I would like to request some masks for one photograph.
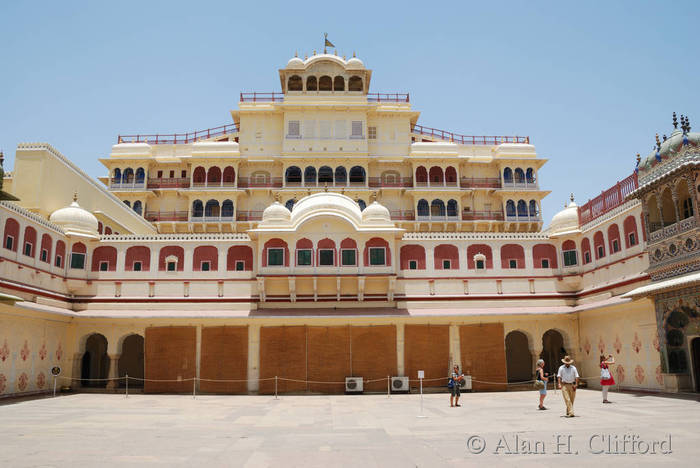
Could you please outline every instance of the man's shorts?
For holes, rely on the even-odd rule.
[[[453,386],[450,390],[451,390],[451,395],[454,397],[459,397],[461,393],[460,391],[460,387],[459,382],[455,382]]]

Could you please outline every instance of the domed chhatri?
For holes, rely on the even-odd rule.
[[[659,165],[670,159],[675,159],[678,155],[685,154],[692,150],[693,153],[697,153],[697,148],[700,147],[700,133],[691,133],[691,128],[688,116],[681,115],[681,127],[679,130],[676,114],[674,111],[673,116],[673,121],[674,129],[668,138],[664,135],[662,140],[659,139],[659,135],[656,133],[654,149],[646,157],[639,160],[635,169],[638,174],[644,177]]]
[[[562,210],[553,216],[552,220],[549,227],[549,231],[550,235],[554,235],[568,233],[572,233],[580,230],[578,211],[578,205],[575,203],[573,193],[570,198],[570,203]]]
[[[368,223],[391,223],[391,219],[389,210],[384,206],[379,204],[376,200],[368,206],[362,213],[363,222]]]
[[[290,211],[283,205],[279,201],[275,201],[272,205],[268,206],[263,212],[261,224],[273,223],[285,222],[283,223],[289,222],[291,215]]]
[[[66,235],[71,236],[84,237],[94,239],[99,239],[98,226],[98,220],[94,215],[81,207],[78,203],[77,192],[73,198],[73,202],[67,207],[56,210],[50,216],[49,220],[53,223],[63,228]]]

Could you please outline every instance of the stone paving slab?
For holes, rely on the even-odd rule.
[[[340,467],[349,466],[374,467],[514,466],[640,466],[698,466],[700,458],[700,405],[697,400],[663,396],[610,393],[614,404],[602,405],[599,391],[579,390],[575,406],[577,418],[563,418],[564,406],[561,396],[551,391],[545,403],[551,410],[537,411],[537,392],[479,393],[463,395],[460,408],[450,408],[448,394],[424,395],[424,418],[419,418],[420,400],[419,395],[303,396],[232,396],[136,395],[80,394],[0,405],[0,467],[48,466],[99,467],[146,466]],[[646,449],[649,453],[654,446],[656,453],[632,454]]]

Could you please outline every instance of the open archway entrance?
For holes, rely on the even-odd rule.
[[[121,377],[129,376],[129,387],[137,387],[141,388],[145,385],[143,381],[144,375],[144,338],[136,334],[132,334],[125,338],[122,345],[122,351],[118,363],[118,376]],[[119,386],[126,386],[126,379],[120,379]],[[133,377],[140,380],[130,379]]]
[[[542,340],[543,350],[539,357],[545,361],[545,370],[550,376],[555,375],[561,363],[562,358],[568,354],[564,347],[564,341],[561,333],[553,329],[550,329],[543,334]]]
[[[107,352],[108,341],[102,334],[94,334],[89,336],[86,342],[85,351],[82,358],[81,369],[81,386],[87,387],[103,388],[107,386],[108,380],[92,380],[95,379],[108,379],[110,361]]]
[[[528,338],[525,334],[519,331],[511,331],[506,337],[505,341],[506,353],[506,358],[507,378],[508,382],[523,382],[531,379],[533,374],[533,368],[532,355],[529,348]]]
[[[693,369],[695,381],[695,391],[700,393],[700,338],[694,338],[691,342],[690,346],[693,364]]]

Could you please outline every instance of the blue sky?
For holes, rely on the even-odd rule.
[[[277,72],[297,50],[302,55],[322,46],[323,32],[328,32],[340,55],[354,52],[373,70],[372,92],[409,92],[421,124],[470,135],[530,135],[540,156],[549,160],[538,175],[541,185],[552,192],[542,204],[546,223],[562,206],[572,191],[580,204],[633,172],[636,152],[645,155],[652,149],[655,132],[670,134],[672,111],[690,115],[692,125],[700,131],[700,100],[697,20],[700,16],[700,2],[525,2],[321,2],[177,2],[109,2],[0,2],[0,90],[0,145],[8,158],[5,169],[13,168],[14,150],[18,142],[47,141],[94,176],[106,175],[98,158],[107,156],[119,133],[174,133],[217,126],[231,121],[229,110],[237,107],[239,92],[280,90]]]

